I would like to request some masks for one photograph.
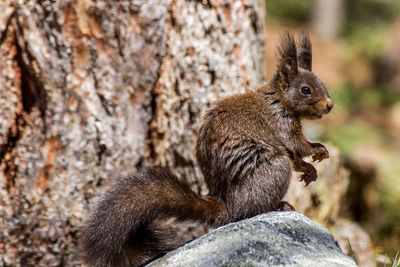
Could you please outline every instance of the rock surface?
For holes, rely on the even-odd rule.
[[[338,244],[330,233],[323,227],[299,213],[293,212],[271,212],[219,228],[200,238],[170,253],[149,265],[153,267],[162,266],[356,266],[352,259],[343,254]]]

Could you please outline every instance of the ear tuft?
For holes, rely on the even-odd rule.
[[[297,52],[296,43],[294,38],[289,32],[285,32],[285,33],[281,35],[281,41],[279,49],[278,48],[279,56],[278,54],[279,61],[275,78],[280,81],[284,88],[288,88],[290,81],[294,79],[298,72],[297,59]]]
[[[303,30],[300,37],[299,44],[298,62],[298,66],[304,69],[311,71],[312,69],[312,47],[310,39],[306,31]]]
[[[285,32],[285,33],[281,35],[281,40],[279,50],[280,62],[285,61],[292,61],[294,58],[294,64],[295,62],[297,68],[297,59],[296,61],[297,56],[296,52],[297,50],[295,40],[293,36],[288,32]]]

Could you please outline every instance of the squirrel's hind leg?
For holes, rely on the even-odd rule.
[[[282,199],[286,193],[289,185],[291,174],[291,159],[285,155],[273,156],[265,155],[256,158],[252,168],[249,168],[246,174],[238,178],[236,182],[229,185],[226,194],[226,202],[229,213],[233,221],[251,217],[263,213],[276,210],[280,207]]]

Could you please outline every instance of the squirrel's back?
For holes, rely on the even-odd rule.
[[[279,207],[282,199],[288,188],[291,172],[290,159],[283,144],[276,135],[274,128],[280,115],[280,103],[274,104],[276,100],[274,95],[266,94],[260,90],[234,95],[215,103],[205,114],[202,125],[199,131],[196,147],[196,156],[210,191],[210,195],[224,202],[226,205],[232,221],[243,219],[265,212],[275,210]]]

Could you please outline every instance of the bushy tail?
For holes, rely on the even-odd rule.
[[[136,173],[123,176],[117,179],[115,183],[102,195],[82,232],[81,244],[83,261],[90,266],[140,266],[183,244],[185,241],[176,239],[176,235],[171,228],[166,228],[156,221],[174,217],[178,220],[196,220],[213,225],[219,225],[225,223],[228,217],[225,206],[211,197],[201,197],[197,195],[185,184],[181,182],[167,170],[162,168],[147,168]]]

